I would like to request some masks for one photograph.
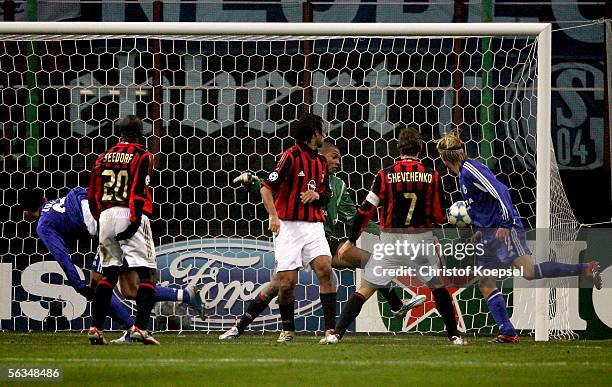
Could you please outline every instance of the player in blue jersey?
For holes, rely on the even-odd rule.
[[[91,214],[88,203],[87,190],[80,188],[73,188],[65,197],[48,201],[44,197],[42,191],[37,189],[23,191],[20,196],[20,203],[25,218],[38,221],[36,231],[40,239],[63,270],[67,277],[70,285],[80,294],[91,301],[93,297],[95,287],[101,276],[101,268],[99,260],[99,254],[96,254],[91,270],[90,285],[81,279],[66,247],[66,240],[73,239],[83,236],[97,237],[97,224]],[[177,289],[158,285],[155,289],[155,301],[178,301],[187,303],[198,311],[202,311],[200,294],[196,288]],[[128,331],[134,325],[134,321],[128,310],[117,297],[113,295],[109,315],[118,320],[124,330]],[[127,299],[135,300],[136,293],[135,273],[126,268],[121,274],[120,287],[123,294]],[[129,335],[124,334],[121,338],[111,341],[117,343],[130,341]]]
[[[476,234],[484,246],[484,252],[479,258],[479,264],[486,268],[498,268],[511,265],[522,270],[523,276],[527,280],[584,275],[593,279],[594,285],[597,289],[601,289],[602,285],[599,262],[595,261],[577,264],[569,264],[550,261],[534,264],[525,240],[525,231],[520,218],[512,203],[508,188],[498,180],[490,169],[481,163],[468,158],[464,145],[457,132],[453,131],[445,134],[437,143],[437,149],[443,162],[454,174],[459,176],[459,187],[473,225],[478,230]],[[480,277],[479,287],[499,328],[500,332],[493,341],[503,343],[517,343],[519,338],[509,318],[504,298],[496,285],[496,277]]]

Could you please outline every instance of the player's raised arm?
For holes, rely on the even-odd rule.
[[[241,184],[245,189],[251,193],[259,193],[261,189],[262,184],[260,178],[254,174],[250,172],[243,172],[237,177],[233,180],[233,184]]]
[[[346,188],[346,184],[342,182],[343,186],[341,195],[338,201],[337,209],[338,219],[344,223],[352,225],[354,221],[357,214],[357,207],[353,200],[351,196],[348,192]],[[380,231],[379,227],[374,221],[368,221],[365,230],[374,234],[378,234]]]
[[[385,196],[385,186],[383,180],[383,172],[381,169],[377,174],[372,185],[372,187],[366,198],[358,209],[353,221],[348,240],[353,244],[355,244],[360,235],[367,225],[374,212],[384,198]]]

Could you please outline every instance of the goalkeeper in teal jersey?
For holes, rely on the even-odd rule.
[[[364,266],[371,253],[353,246],[339,257],[338,248],[342,239],[341,234],[337,230],[338,220],[351,225],[358,209],[347,191],[346,182],[333,175],[339,169],[341,156],[338,148],[333,144],[326,142],[318,152],[327,158],[330,177],[330,183],[333,195],[325,209],[326,221],[324,227],[328,242],[333,255],[332,266],[336,268],[360,268]],[[267,288],[260,292],[248,306],[246,311],[236,325],[219,337],[220,340],[237,339],[248,326],[268,305],[278,293],[278,284],[274,275]],[[391,288],[378,288],[388,302],[395,317],[403,317],[410,309],[423,303],[426,297],[416,297],[405,305]],[[250,173],[246,172],[234,179],[234,183],[241,183],[250,193],[259,193],[261,183],[258,177]],[[365,230],[375,234],[379,234],[379,226],[373,222],[369,222]]]

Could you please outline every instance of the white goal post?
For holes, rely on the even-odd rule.
[[[70,38],[97,39],[111,36],[118,38],[130,37],[166,39],[189,36],[189,40],[196,40],[200,37],[234,36],[263,37],[298,39],[333,37],[434,37],[461,38],[466,37],[527,36],[537,39],[537,115],[536,119],[537,145],[536,171],[537,179],[536,196],[535,225],[538,230],[549,230],[551,226],[551,209],[550,205],[552,185],[550,172],[552,156],[551,127],[551,25],[547,23],[399,23],[217,23],[125,22],[10,22],[0,24],[0,38],[7,40],[14,36],[19,36],[22,41],[24,36],[30,36],[32,40],[59,40]],[[535,339],[539,341],[549,340],[549,290],[542,281],[536,288],[535,323]],[[548,259],[549,254],[548,233],[538,231],[536,255],[540,259]]]

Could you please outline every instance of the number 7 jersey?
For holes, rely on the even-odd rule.
[[[119,206],[130,208],[130,221],[134,222],[143,214],[151,217],[152,211],[152,197],[149,185],[153,164],[153,156],[141,145],[137,143],[120,142],[99,156],[92,171],[88,193],[88,198],[91,211],[95,219],[99,218],[100,213],[106,209]]]
[[[396,228],[431,228],[438,224],[442,224],[447,220],[443,210],[444,194],[438,172],[422,164],[416,160],[407,159],[398,160],[392,165],[379,171],[374,180],[371,190],[366,199],[375,207],[381,207],[379,218],[381,229]]]

